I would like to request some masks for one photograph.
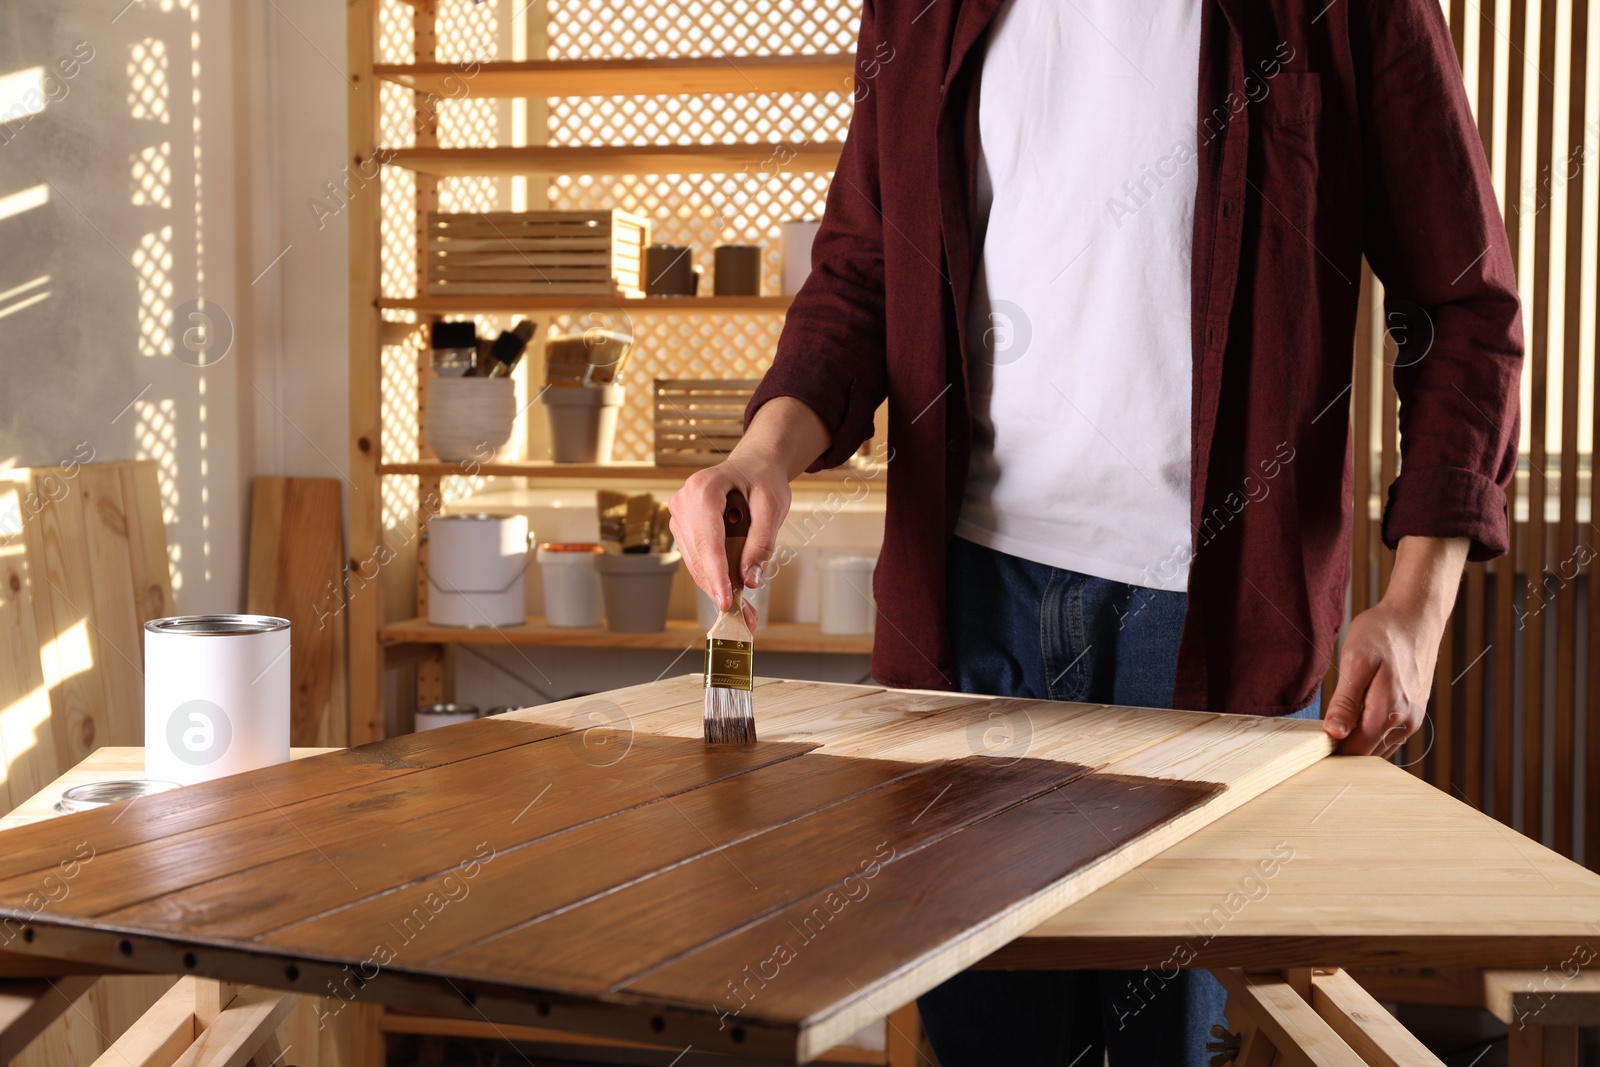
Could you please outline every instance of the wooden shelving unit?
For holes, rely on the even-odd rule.
[[[841,142],[684,144],[440,145],[436,125],[439,99],[650,95],[848,92],[855,60],[849,53],[510,61],[447,64],[437,57],[439,7],[433,2],[414,3],[413,62],[377,64],[378,0],[353,0],[348,9],[350,158],[353,170],[375,174],[378,165],[408,168],[416,173],[416,218],[405,220],[421,236],[428,212],[437,208],[440,179],[457,176],[551,177],[574,174],[701,174],[782,169],[794,173],[831,171],[837,164]],[[622,485],[672,487],[690,472],[643,462],[577,466],[515,460],[464,467],[429,456],[398,462],[385,458],[381,346],[414,343],[432,318],[450,315],[616,309],[629,315],[784,314],[791,301],[784,296],[635,298],[539,296],[383,296],[381,280],[381,197],[356,194],[348,206],[351,274],[351,571],[359,575],[370,560],[383,557],[382,478],[414,477],[420,500],[444,502],[440,494],[451,475],[513,476],[535,487]],[[381,700],[384,650],[403,646],[417,665],[417,700],[424,703],[446,699],[443,654],[451,643],[494,643],[625,648],[681,648],[690,637],[688,624],[675,623],[659,635],[627,635],[549,628],[538,621],[492,633],[426,626],[426,545],[419,550],[416,620],[386,623],[379,582],[362,582],[349,602],[351,741],[357,743],[383,735]],[[381,82],[415,91],[414,145],[386,147],[379,143]],[[762,647],[775,650],[863,653],[867,639],[824,637],[814,625],[773,624]],[[384,321],[385,311],[415,312],[416,324]],[[846,477],[844,471],[807,477],[825,483]],[[426,418],[418,396],[418,430]]]
[[[532,616],[521,626],[467,628],[434,626],[421,617],[382,626],[378,636],[385,645],[402,645],[448,643],[474,645],[544,646],[621,649],[674,650],[704,646],[705,632],[694,619],[669,619],[665,631],[646,633],[615,633],[603,628],[548,627],[542,617]],[[823,634],[815,623],[771,622],[756,634],[761,652],[788,653],[871,654],[871,636]]]

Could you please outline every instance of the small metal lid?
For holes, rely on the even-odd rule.
[[[493,706],[483,713],[483,717],[489,717],[515,711],[521,710],[520,706],[509,705]]]
[[[208,614],[171,617],[151,620],[144,627],[149,632],[203,636],[231,635],[265,633],[288,629],[291,625],[289,620],[278,617],[244,614]]]
[[[474,705],[462,703],[442,703],[419,707],[416,714],[423,715],[437,714],[442,715],[458,715],[469,714],[475,716],[479,714],[479,709]]]
[[[123,801],[167,791],[178,787],[177,783],[155,780],[121,780],[83,784],[66,790],[54,807],[61,815],[86,811]]]
[[[458,520],[473,521],[504,520],[515,516],[494,515],[486,513],[469,513],[467,514],[453,514],[435,516],[429,521],[433,522]]]

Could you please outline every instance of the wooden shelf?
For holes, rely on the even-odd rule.
[[[745,170],[765,174],[781,172],[810,173],[831,171],[836,168],[843,142],[824,142],[799,145],[761,143],[733,144],[530,146],[377,149],[375,156],[386,163],[439,177],[518,175],[730,173]]]
[[[651,297],[515,295],[498,294],[479,296],[423,296],[408,298],[384,298],[379,301],[380,308],[444,314],[555,312],[577,309],[620,309],[632,314],[700,314],[718,312],[744,313],[755,312],[781,313],[787,311],[792,301],[791,296],[737,296]]]
[[[541,617],[530,616],[524,625],[489,628],[442,627],[429,624],[425,619],[415,618],[383,626],[378,635],[384,645],[455,644],[575,647],[680,651],[703,646],[706,634],[695,619],[669,619],[664,631],[648,633],[614,633],[602,628],[576,628],[548,627]],[[819,653],[869,655],[873,644],[871,635],[845,636],[822,634],[817,624],[773,622],[755,634],[757,652]]]
[[[569,485],[575,482],[622,483],[634,485],[680,485],[698,468],[687,466],[660,466],[650,461],[632,461],[607,464],[562,464],[546,461],[508,461],[472,464],[470,472],[473,476],[498,477],[523,477],[547,487]],[[464,461],[425,460],[413,462],[380,463],[377,472],[382,475],[419,475],[437,477],[465,474]],[[822,471],[802,473],[796,480],[802,482],[840,482],[851,474],[868,475],[849,465]]]
[[[825,54],[554,60],[520,62],[380,64],[374,66],[375,76],[411,89],[451,98],[554,97],[755,93],[850,92],[853,86],[854,54]]]

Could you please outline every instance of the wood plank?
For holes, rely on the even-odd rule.
[[[520,314],[535,311],[554,311],[571,310],[579,307],[600,309],[619,308],[633,315],[703,314],[720,312],[757,313],[785,313],[794,297],[779,295],[751,296],[651,296],[641,297],[601,296],[577,300],[570,297],[539,295],[502,295],[454,296],[380,297],[380,308],[443,314],[505,313]]]
[[[991,965],[1023,968],[1138,967],[1176,958],[1195,966],[1525,965],[1540,968],[1570,957],[1574,945],[1593,937],[1595,908],[1578,901],[1600,893],[1600,878],[1383,761],[1368,757],[1337,757],[1320,761],[1115,880],[1107,889],[1063,911],[996,955]]]
[[[1444,1067],[1443,1062],[1397,1020],[1348,973],[1337,971],[1330,973],[1314,973],[1311,978],[1311,1006],[1330,1028],[1371,1067]]]
[[[636,735],[623,774],[613,765],[591,763],[567,743],[522,745],[431,769],[415,788],[369,789],[333,804],[324,797],[272,805],[255,813],[227,818],[227,834],[219,835],[212,825],[181,832],[169,831],[158,843],[147,840],[154,818],[135,805],[112,831],[95,837],[94,882],[74,882],[74,913],[98,916],[242,870],[264,867],[309,849],[322,853],[327,863],[357,891],[386,885],[392,863],[383,850],[360,848],[393,827],[405,831],[390,847],[401,847],[404,837],[442,828],[472,826],[479,840],[463,842],[447,860],[450,864],[469,861],[507,833],[517,805],[508,798],[528,797],[524,832],[536,834],[603,819],[637,805],[800,754],[812,747],[783,742],[760,746],[711,748],[692,741]],[[38,884],[32,872],[0,880],[0,900],[25,896]],[[279,883],[279,892],[294,895],[296,886]],[[135,848],[140,837],[156,847]]]
[[[253,484],[247,607],[250,612],[288,618],[291,623],[291,744],[302,746],[337,747],[346,742],[348,722],[345,694],[345,609],[340,481],[332,478],[291,478],[258,476]]]
[[[384,148],[381,157],[385,163],[435,177],[464,176],[552,176],[576,173],[603,174],[697,174],[738,172],[747,168],[765,173],[779,168],[789,173],[816,173],[832,171],[837,165],[842,142],[812,142],[798,144],[776,143],[673,144],[432,148]]]
[[[96,671],[103,688],[104,716],[108,731],[100,737],[100,744],[133,745],[143,740],[143,687],[142,626],[136,606],[129,519],[130,507],[123,497],[123,476],[115,465],[91,465],[82,467],[78,482],[82,500],[86,554],[78,565],[88,567],[91,577],[91,630],[96,658]]]
[[[445,950],[429,960],[457,972],[484,977],[520,967],[538,987],[599,994],[726,936],[740,940],[745,928],[800,896],[811,897],[842,884],[852,894],[893,858],[936,845],[970,825],[1064,785],[1088,769],[1048,760],[1024,760],[1011,764],[973,757],[929,768],[808,814],[772,831],[750,835],[709,855],[704,854],[644,878],[585,898],[567,898],[559,912],[535,912],[522,922],[489,938]],[[594,930],[608,930],[606,943],[620,950],[608,952],[594,941]]]
[[[9,1064],[48,1026],[94,985],[96,979],[90,975],[57,977],[0,982],[0,1063]]]
[[[1369,1067],[1366,1063],[1290,985],[1277,976],[1248,974],[1233,968],[1213,971],[1228,992],[1230,1012],[1237,1005],[1245,1011],[1277,1050],[1277,1057],[1271,1062],[1299,1067]]]
[[[184,976],[127,1030],[115,1038],[112,1044],[94,1063],[94,1067],[171,1067],[193,1042],[197,1033],[196,1010],[196,990],[199,980],[192,976]]]
[[[542,616],[530,616],[524,625],[489,628],[437,627],[421,617],[390,624],[381,628],[381,640],[386,644],[454,644],[684,650],[704,648],[704,631],[695,619],[669,619],[664,630],[646,633],[617,633],[602,627],[557,627],[546,625]],[[870,635],[824,635],[815,623],[770,622],[758,635],[760,651],[870,655],[872,639]]]
[[[142,623],[175,614],[167,541],[157,464],[148,460],[116,464],[121,480],[129,546],[130,567],[134,588],[135,613]],[[140,629],[141,649],[143,633]]]
[[[38,639],[41,645],[44,677],[50,691],[55,746],[60,760],[74,764],[112,736],[99,675],[99,645],[91,621],[93,598],[81,493],[74,488],[76,474],[59,469],[37,469],[32,472],[31,491],[39,509],[24,523]]]
[[[996,910],[1008,911],[1011,920],[1054,911],[1066,890],[1060,880],[1205,798],[1214,788],[1185,782],[1147,790],[1139,803],[1128,803],[1128,780],[1094,773],[956,833],[952,848],[926,848],[891,857],[871,882],[860,880],[860,890],[847,884],[848,868],[835,882],[739,932],[631,979],[618,991],[696,1007],[711,1003],[724,1021],[737,1024],[747,1008],[762,1017],[799,1018],[806,1022],[800,1058],[816,1055],[876,1017],[863,992],[884,1003],[902,1003],[905,988],[931,988],[983,954],[971,934],[985,924],[1002,924]],[[919,908],[897,907],[892,901],[918,899]],[[934,886],[961,887],[956,892],[930,893]],[[969,877],[974,870],[989,872],[982,880]],[[887,908],[869,903],[888,899]],[[885,970],[901,974],[885,980]]]
[[[1512,1028],[1568,1026],[1594,1026],[1600,1023],[1600,975],[1587,968],[1595,962],[1594,948],[1587,944],[1574,945],[1567,956],[1545,969],[1528,971],[1490,970],[1482,973],[1482,1002],[1484,1007]]]
[[[298,995],[246,987],[238,993],[212,1023],[200,1032],[193,1043],[175,1061],[174,1067],[244,1067],[295,1005]]]
[[[883,761],[834,761],[831,775],[810,761],[784,760],[589,825],[554,831],[521,816],[523,805],[549,799],[539,789],[507,805],[512,826],[494,837],[497,882],[473,886],[474,907],[451,911],[438,923],[422,923],[406,943],[408,958],[426,958],[447,950],[438,943],[447,931],[462,942],[484,937],[550,908],[627,883],[803,815],[815,805],[838,802],[916,769]],[[454,818],[428,828],[400,828],[360,841],[394,866],[380,891],[352,887],[314,849],[299,853],[278,868],[285,875],[278,886],[262,885],[251,868],[114,913],[113,920],[133,924],[182,920],[199,934],[255,938],[308,952],[335,942],[369,947],[388,937],[433,894],[444,900],[462,892],[458,862],[472,857],[472,848],[464,848],[460,825]],[[303,898],[314,893],[323,911],[305,922]],[[343,868],[360,866],[337,851],[330,856]],[[701,837],[681,837],[685,826],[696,828]],[[406,855],[396,855],[402,842],[411,846]]]
[[[0,803],[7,812],[43,788],[61,772],[52,725],[50,697],[45,684],[33,600],[32,579],[20,521],[24,509],[33,507],[29,497],[30,480],[26,471],[0,472],[0,515],[16,514],[20,525],[0,538],[0,766],[4,769]]]
[[[853,53],[793,55],[765,55],[474,62],[468,68],[456,63],[379,64],[375,69],[376,76],[416,90],[452,98],[467,96],[488,98],[534,96],[597,96],[849,92],[853,81]]]
[[[1531,379],[1531,409],[1526,414],[1529,431],[1529,509],[1524,572],[1528,581],[1525,641],[1523,831],[1536,840],[1544,841],[1543,789],[1547,767],[1544,757],[1546,697],[1545,674],[1546,650],[1545,631],[1550,609],[1551,590],[1546,586],[1548,472],[1548,365],[1550,349],[1549,294],[1550,290],[1552,210],[1537,210],[1534,219],[1534,254],[1529,337],[1523,373]],[[1542,181],[1552,163],[1555,86],[1547,77],[1537,77],[1536,167]],[[1557,33],[1556,10],[1541,4],[1537,71],[1554,70]],[[1535,193],[1542,207],[1544,196]]]

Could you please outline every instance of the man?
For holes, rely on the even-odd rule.
[[[795,475],[845,461],[871,433],[874,410],[887,398],[891,459],[873,671],[887,685],[1272,715],[1318,715],[1320,687],[1344,614],[1349,574],[1351,349],[1363,255],[1383,281],[1397,341],[1403,470],[1389,490],[1381,529],[1397,560],[1383,601],[1350,621],[1325,724],[1344,752],[1389,755],[1421,724],[1441,636],[1465,561],[1492,558],[1508,548],[1507,486],[1514,471],[1522,336],[1509,250],[1438,0],[867,0],[861,23],[856,110],[813,253],[813,272],[790,311],[773,366],[750,405],[746,435],[724,464],[693,475],[672,502],[673,526],[695,580],[721,605],[731,603],[717,515],[731,487],[749,497],[755,523],[741,562],[750,585],[773,549]],[[1115,1065],[1204,1064],[1208,1028],[1221,1020],[1221,988],[1201,969],[1149,996],[1115,973],[967,973],[922,999],[923,1017],[943,1066],[1097,1063],[1104,1047]]]

